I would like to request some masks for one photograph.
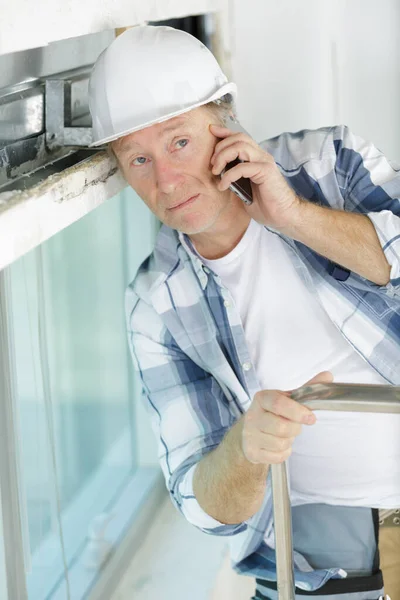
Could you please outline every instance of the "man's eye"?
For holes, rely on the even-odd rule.
[[[176,144],[180,146],[182,148],[186,146],[188,144],[189,140],[187,139],[182,139],[180,140],[176,143]]]
[[[137,156],[134,160],[133,158],[132,164],[136,166],[145,164],[146,162],[146,158],[142,156],[138,157]]]

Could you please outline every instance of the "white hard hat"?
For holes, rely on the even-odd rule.
[[[102,52],[93,68],[89,83],[89,104],[92,117],[93,139],[91,146],[97,146],[144,128],[171,118],[229,94],[236,98],[236,85],[228,81],[211,52],[198,40],[186,32],[165,26],[140,26],[129,29],[119,36]]]

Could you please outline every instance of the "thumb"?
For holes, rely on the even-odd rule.
[[[307,385],[310,385],[318,383],[331,383],[333,380],[333,374],[329,371],[323,371],[314,376],[314,377],[305,383],[304,382],[303,386],[299,386],[299,388]],[[289,390],[285,393],[290,394],[295,390],[291,389],[293,390]]]
[[[316,375],[311,379],[304,384],[302,385],[309,385],[317,383],[331,383],[333,380],[333,374],[329,371],[325,371],[321,372]]]

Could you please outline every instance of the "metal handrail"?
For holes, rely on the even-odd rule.
[[[400,413],[400,386],[361,384],[314,384],[300,388],[291,393],[291,398],[313,410],[345,411],[383,413]],[[291,508],[288,484],[286,462],[271,466],[271,470],[276,558],[277,568],[277,587],[279,600],[295,600],[295,587],[293,554]]]

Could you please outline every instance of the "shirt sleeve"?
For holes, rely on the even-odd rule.
[[[349,211],[362,213],[367,215],[373,224],[383,251],[390,266],[390,282],[385,286],[374,286],[379,288],[390,296],[400,296],[400,167],[388,160],[382,152],[371,143],[355,135],[345,126],[334,127],[334,143],[336,154],[335,173],[344,201],[344,209]]]
[[[246,523],[231,525],[221,523],[206,513],[199,504],[193,493],[193,477],[197,462],[220,444],[225,434],[236,420],[227,399],[215,379],[191,360],[178,346],[171,336],[154,308],[136,296],[132,288],[128,288],[126,298],[129,345],[134,365],[139,373],[153,430],[158,440],[158,454],[161,466],[172,501],[188,521],[206,533],[230,536],[246,529]]]

